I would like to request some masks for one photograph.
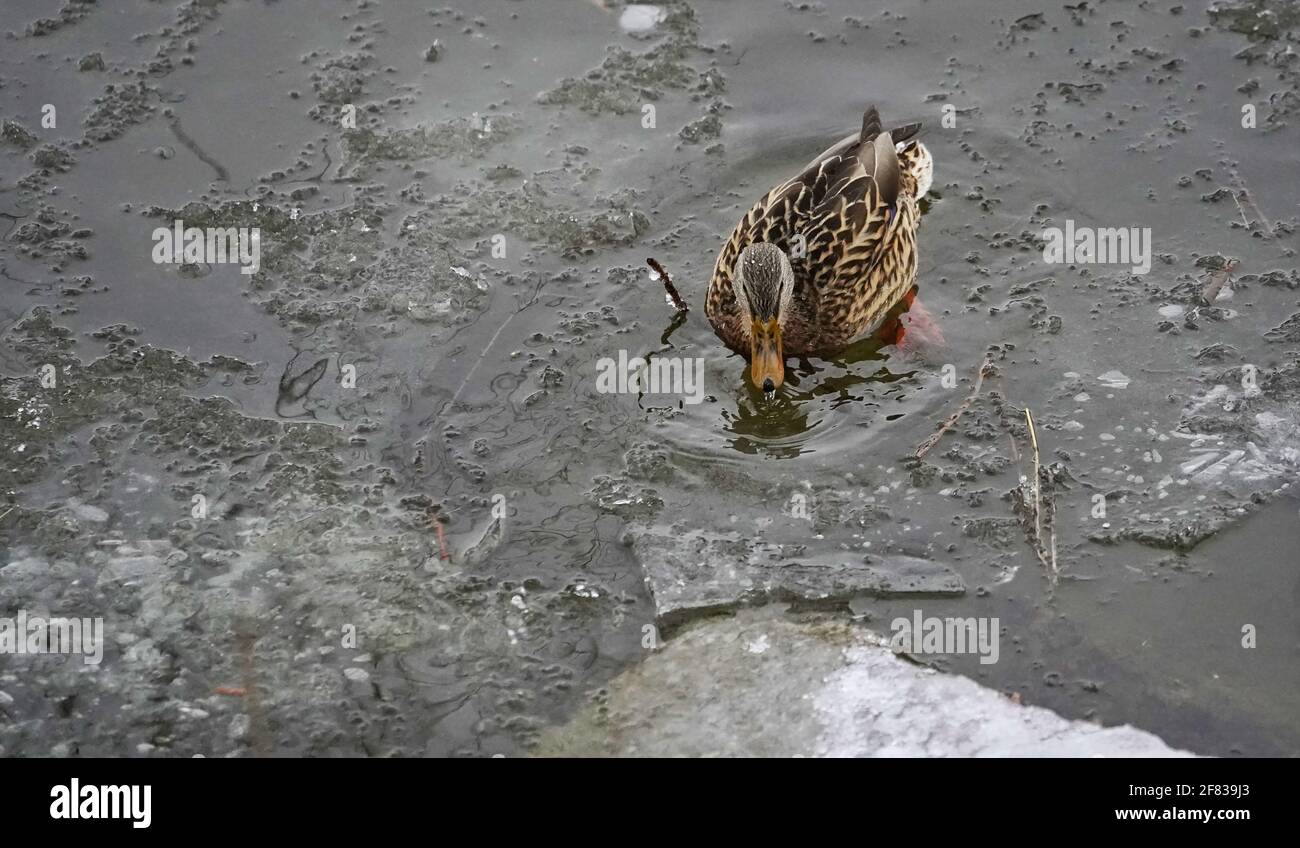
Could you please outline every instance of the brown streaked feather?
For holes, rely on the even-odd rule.
[[[881,122],[878,110],[876,106],[872,105],[867,108],[864,113],[859,137],[860,141],[863,145],[873,140],[881,132],[882,128]]]

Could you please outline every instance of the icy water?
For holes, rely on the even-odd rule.
[[[6,2],[0,14],[0,354],[4,505],[0,507],[0,613],[104,617],[104,660],[0,654],[0,755],[522,755],[683,624],[746,603],[787,604],[884,632],[898,614],[998,617],[1004,643],[996,665],[963,655],[926,660],[1068,717],[1137,726],[1202,755],[1300,754],[1300,501],[1300,278],[1295,261],[1299,5],[1281,0],[1056,3],[940,2],[678,2],[631,8],[612,2],[486,0],[454,6],[366,1]],[[703,295],[721,240],[756,197],[855,127],[871,102],[891,125],[920,119],[937,171],[920,232],[920,297],[943,335],[905,350],[861,346],[831,361],[792,362],[791,380],[771,402],[756,393],[703,318]],[[153,232],[179,218],[189,227],[260,227],[260,266],[155,263]],[[703,399],[598,390],[599,361],[621,355],[704,359]],[[1076,226],[1150,228],[1150,266],[1044,262],[1044,231]],[[645,258],[662,261],[694,309],[676,322]],[[1032,411],[1041,463],[1039,531],[1024,508],[1035,469],[1024,409]],[[916,450],[971,394],[987,357],[979,395],[923,459]],[[1210,306],[1199,296],[1230,259],[1239,264]],[[907,588],[901,564],[921,561],[931,577]]]

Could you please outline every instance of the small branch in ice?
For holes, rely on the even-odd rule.
[[[1033,486],[1034,505],[1035,539],[1040,551],[1042,546],[1041,531],[1041,502],[1040,479],[1040,453],[1034,424],[1030,410],[1026,406],[1025,416],[1033,450],[1034,467]]]
[[[1250,223],[1247,217],[1238,197],[1238,193],[1229,190],[1242,218],[1243,224],[1248,231],[1250,228]]]
[[[1053,495],[1047,499],[1046,521],[1044,521],[1044,502],[1041,489],[1041,460],[1035,425],[1030,411],[1027,407],[1024,411],[1033,454],[1034,465],[1032,487],[1032,517],[1033,521],[1032,540],[1036,556],[1047,571],[1051,584],[1054,588],[1059,580],[1055,520],[1055,500]],[[1023,520],[1027,525],[1030,509],[1023,499],[1023,483],[1011,493]],[[1043,538],[1044,523],[1047,525],[1049,539],[1046,545]]]
[[[647,258],[647,263],[663,283],[668,296],[675,308],[681,313],[686,313],[690,309],[673,284],[670,277],[658,261],[653,258]]]
[[[1252,193],[1236,168],[1232,167],[1229,172],[1239,192],[1233,195],[1235,202],[1239,197],[1245,200],[1263,228],[1261,234],[1265,239],[1273,237],[1273,228],[1271,223],[1261,210],[1255,201]],[[1238,208],[1241,208],[1238,201]],[[1243,220],[1245,216],[1243,211]]]
[[[1273,233],[1272,225],[1268,218],[1265,216],[1255,201],[1252,193],[1247,189],[1243,187],[1242,193],[1250,207],[1264,226],[1263,234],[1265,238],[1271,238]]]

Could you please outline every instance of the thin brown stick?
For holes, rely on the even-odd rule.
[[[929,437],[916,448],[915,457],[920,460],[938,443],[946,432],[953,427],[963,414],[980,394],[983,381],[991,365],[990,358],[986,355],[979,368],[975,385],[970,395],[965,398],[955,412],[944,421],[936,432]]]
[[[1033,485],[1034,503],[1035,537],[1036,543],[1040,550],[1042,545],[1041,532],[1041,503],[1040,480],[1040,453],[1034,424],[1030,410],[1026,406],[1025,415],[1033,450],[1034,468]]]
[[[1268,218],[1264,215],[1255,201],[1252,193],[1236,168],[1232,166],[1230,173],[1234,182],[1239,189],[1240,197],[1244,199],[1263,227],[1262,235],[1266,238],[1271,238],[1273,234],[1273,228]],[[1238,199],[1234,194],[1234,200]]]
[[[1036,435],[1036,428],[1030,411],[1026,406],[1025,415],[1033,453],[1034,464],[1033,479],[1034,546],[1036,555],[1044,567],[1048,569],[1050,582],[1055,586],[1059,577],[1055,525],[1055,499],[1049,501],[1050,546],[1044,546],[1042,535],[1042,511],[1040,451]]]
[[[1245,198],[1247,203],[1260,221],[1264,227],[1263,234],[1265,238],[1271,238],[1273,233],[1272,225],[1269,220],[1262,212],[1254,200],[1253,195],[1247,188],[1245,188],[1243,183],[1242,193]]]
[[[1241,215],[1245,227],[1249,230],[1250,223],[1247,217],[1238,197],[1237,192],[1233,192],[1229,191]]]
[[[682,313],[688,312],[689,308],[686,302],[681,296],[673,284],[669,275],[659,262],[653,258],[647,258],[646,262],[658,275],[662,281],[666,290],[668,296],[677,310]]]

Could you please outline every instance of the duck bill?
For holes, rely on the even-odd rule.
[[[751,377],[754,385],[769,393],[782,385],[784,376],[783,352],[780,326],[775,318],[769,320],[753,319],[751,331]]]

